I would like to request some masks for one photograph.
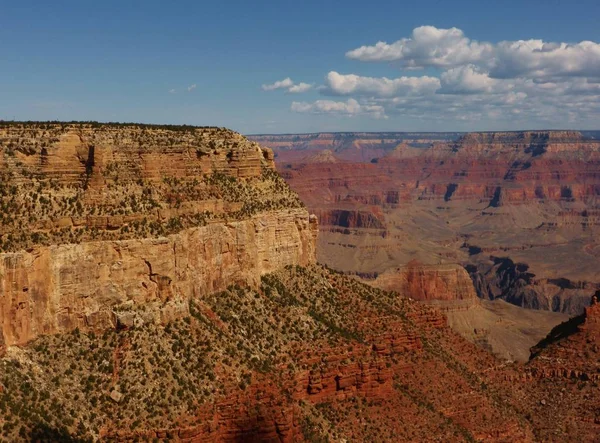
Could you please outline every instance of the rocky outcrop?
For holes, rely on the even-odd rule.
[[[600,366],[595,356],[600,353],[600,304],[598,300],[600,290],[592,298],[589,306],[585,308],[584,313],[569,320],[553,328],[546,338],[531,349],[531,362],[534,372],[539,372],[541,367],[546,367],[549,360],[562,365],[569,363],[561,368],[551,368],[554,374],[569,377],[590,380],[600,380]],[[588,373],[582,370],[587,367]],[[542,359],[547,362],[541,363]]]
[[[406,266],[393,270],[389,270],[378,276],[372,283],[376,287],[387,290],[395,291],[404,296],[421,301],[475,301],[477,297],[472,282],[464,268],[457,264],[433,265],[426,265],[417,261],[411,261]]]
[[[337,163],[340,161],[335,155],[333,151],[327,149],[314,154],[310,155],[303,159],[303,162],[310,163]]]
[[[489,261],[480,260],[477,266],[471,264],[466,267],[472,279],[478,294],[482,298],[493,300],[499,298],[516,305],[532,309],[552,310],[556,312],[573,313],[582,312],[589,303],[591,294],[599,288],[600,284],[584,281],[574,282],[566,278],[539,278],[531,272],[527,263],[516,263],[508,257],[495,257],[491,256]]]
[[[100,433],[100,438],[105,441],[140,439],[146,441],[161,439],[175,440],[185,442],[228,442],[245,441],[278,442],[284,443],[297,441],[302,435],[297,417],[301,414],[298,406],[287,401],[282,395],[278,387],[266,381],[264,384],[252,386],[247,391],[234,394],[216,404],[200,408],[196,417],[196,423],[185,426],[156,429],[139,430],[134,432],[125,429],[119,430],[107,429]]]
[[[166,322],[187,314],[188,299],[217,291],[236,283],[257,287],[261,276],[287,265],[308,265],[315,262],[317,222],[274,171],[273,154],[233,132],[220,128],[164,127],[137,125],[3,123],[0,127],[1,218],[0,233],[0,340],[3,346],[20,345],[43,334],[62,333],[76,329],[97,331],[112,327],[125,328],[147,322]],[[145,306],[143,317],[126,313]]]
[[[374,229],[385,230],[385,226],[378,216],[379,214],[367,211],[361,211],[338,209],[328,211],[317,211],[315,214],[318,218],[320,224],[324,226],[331,227],[355,229]]]

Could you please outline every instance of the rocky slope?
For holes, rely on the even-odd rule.
[[[319,267],[290,266],[263,277],[257,289],[232,285],[224,291],[189,300],[189,316],[164,324],[148,323],[118,327],[100,334],[74,332],[37,338],[26,347],[10,347],[0,363],[0,432],[5,440],[87,440],[120,441],[166,439],[185,441],[313,441],[317,440],[388,441],[595,441],[600,430],[596,348],[598,344],[594,306],[567,333],[555,332],[535,352],[531,363],[506,365],[452,332],[440,312],[394,293],[383,291]]]
[[[545,340],[532,348],[532,358],[522,371],[516,371],[512,368],[506,372],[494,373],[492,377],[501,377],[514,383],[516,395],[528,399],[531,405],[531,422],[537,430],[536,435],[540,441],[597,441],[600,428],[600,394],[598,388],[600,377],[599,353],[600,333],[600,306],[597,302],[598,293],[594,298],[591,305],[585,309],[584,313],[554,328]],[[550,422],[551,417],[556,423]]]
[[[149,309],[142,318],[129,319],[128,322],[166,321],[187,314],[187,299],[220,290],[232,283],[241,282],[257,286],[261,275],[291,264],[308,265],[315,261],[316,222],[273,169],[272,153],[230,131],[218,128],[126,126],[87,124],[4,124],[0,125],[0,202],[2,206],[0,232],[0,342],[6,346],[25,343],[41,334],[66,332],[74,329],[100,331],[118,324],[123,319],[114,311],[120,306],[144,306]]]
[[[550,329],[558,323],[568,319],[568,315],[556,313],[522,309],[499,300],[489,301],[478,299],[473,282],[464,267],[457,264],[442,264],[426,265],[416,260],[412,260],[406,265],[396,269],[390,269],[380,274],[374,279],[370,279],[368,275],[362,275],[363,279],[374,287],[395,291],[405,296],[442,311],[448,319],[449,326],[465,338],[506,361],[528,362],[530,355],[530,348],[544,338]]]
[[[495,392],[503,392],[504,381],[487,381],[486,372],[495,368],[496,360],[449,331],[441,314],[394,294],[372,288],[347,277],[316,267],[291,267],[263,277],[259,289],[232,286],[226,291],[190,300],[189,317],[167,323],[165,327],[151,323],[108,331],[99,335],[78,332],[38,338],[25,348],[10,347],[2,362],[0,404],[3,437],[12,441],[31,436],[38,439],[95,438],[117,441],[163,439],[186,441],[313,441],[317,440],[394,441],[453,440],[532,441],[534,431],[525,418]]]

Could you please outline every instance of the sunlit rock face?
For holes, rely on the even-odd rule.
[[[137,320],[165,322],[186,314],[188,299],[221,290],[234,282],[257,286],[261,275],[288,265],[307,265],[315,262],[316,222],[274,170],[272,153],[234,132],[219,128],[162,127],[40,123],[36,124],[3,124],[0,128],[0,200],[3,206],[0,242],[0,315],[2,321],[2,340],[6,346],[25,343],[41,334],[65,332],[75,329],[98,331],[115,326],[118,317],[113,311],[116,306],[145,305],[150,309],[145,318]]]

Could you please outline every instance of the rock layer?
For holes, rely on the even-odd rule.
[[[600,283],[599,209],[600,193],[600,143],[574,131],[528,131],[467,134],[453,141],[434,141],[425,146],[403,141],[373,161],[328,163],[311,162],[311,156],[293,159],[288,147],[274,145],[279,171],[321,221],[318,253],[320,261],[336,269],[361,275],[374,275],[406,265],[415,259],[427,265],[456,263],[468,267],[480,297],[490,299],[500,298],[523,307],[577,314],[581,312]],[[528,269],[523,272],[510,270],[509,262]],[[334,152],[340,159],[348,148]]]
[[[405,266],[395,270],[389,270],[378,276],[372,284],[376,287],[387,290],[392,290],[419,301],[472,301],[477,300],[477,295],[469,275],[462,266],[456,264],[438,265],[425,265],[416,261],[412,261]]]
[[[187,299],[226,289],[229,284],[238,283],[257,286],[261,276],[287,265],[307,265],[315,262],[316,225],[303,210],[279,210],[255,216],[247,220],[227,223],[216,223],[203,227],[189,229],[165,238],[98,242],[35,248],[33,251],[2,254],[0,264],[0,315],[5,345],[22,344],[42,334],[66,332],[76,328],[99,331],[116,325],[115,307],[129,303],[139,306],[154,307],[146,319],[164,322],[184,315],[187,310]]]
[[[62,333],[75,329],[99,331],[111,327],[125,327],[150,321],[165,322],[186,314],[189,299],[222,290],[235,283],[257,287],[261,276],[287,265],[308,265],[315,262],[317,223],[274,170],[273,153],[233,132],[220,128],[170,127],[139,125],[27,123],[0,123],[0,203],[2,207],[0,233],[0,342],[3,346],[20,345],[43,334]],[[147,308],[143,316],[118,313],[142,306]]]

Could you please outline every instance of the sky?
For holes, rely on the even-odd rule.
[[[325,1],[125,1],[0,1],[0,120],[86,120],[224,126],[246,134],[333,131],[451,131],[549,129],[600,129],[600,0],[511,0]]]

